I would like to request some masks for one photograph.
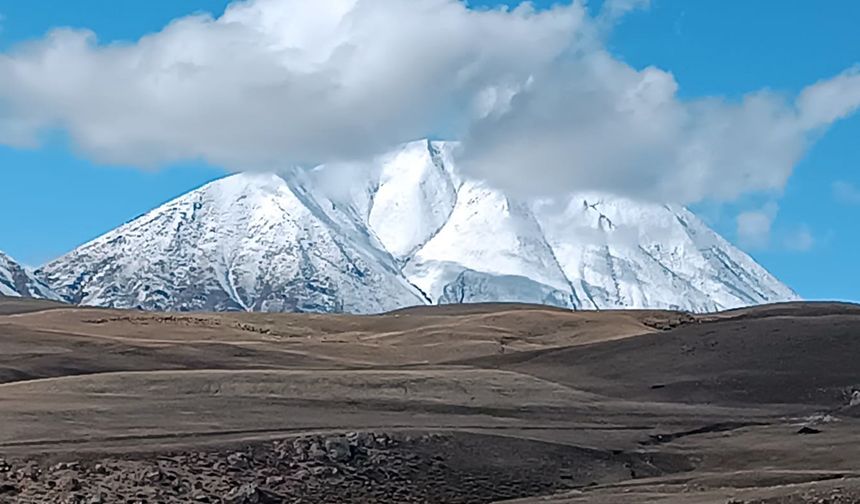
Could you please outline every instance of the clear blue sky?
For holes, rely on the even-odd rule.
[[[680,85],[680,96],[690,98],[717,95],[734,98],[765,87],[791,94],[820,79],[828,78],[860,62],[860,2],[853,0],[806,1],[732,0],[700,2],[685,0],[653,0],[650,9],[629,14],[614,31],[608,47],[618,56],[638,68],[653,65],[672,72]],[[32,151],[0,147],[0,163],[3,167],[0,206],[0,248],[29,265],[39,265],[169,199],[224,173],[216,167],[180,166],[155,171],[97,166],[78,156],[62,142],[54,142]],[[781,199],[770,246],[748,250],[756,259],[806,298],[860,300],[860,197],[838,196],[833,186],[860,188],[860,114],[839,123],[817,142],[798,167]],[[162,27],[173,18],[197,11],[222,12],[228,0],[0,0],[0,51],[59,26],[87,27],[97,33],[101,41],[133,40]],[[741,211],[765,202],[752,195],[733,204],[695,208],[721,233],[736,242],[735,216]],[[791,239],[801,228],[813,238],[804,248],[791,246]],[[471,4],[493,5],[499,3],[485,0]]]

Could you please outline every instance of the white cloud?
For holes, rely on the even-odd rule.
[[[641,9],[645,9],[649,8],[651,4],[651,0],[605,0],[602,6],[600,16],[609,21],[615,20],[634,10]]]
[[[800,252],[806,252],[810,250],[815,246],[816,240],[810,229],[807,225],[801,225],[787,235],[784,241],[784,246],[789,250]]]
[[[833,183],[833,192],[836,199],[840,202],[845,204],[860,205],[860,188],[848,182],[842,181],[838,181]]]
[[[774,202],[769,202],[760,208],[743,212],[736,216],[736,230],[738,239],[741,245],[747,248],[756,250],[775,249],[799,252],[806,252],[812,249],[816,243],[816,239],[808,225],[803,224],[788,228],[774,230],[774,222],[779,212],[779,205]]]
[[[781,190],[807,146],[812,131],[803,127],[795,108],[779,96],[766,92],[754,93],[737,102],[714,99],[683,102],[676,95],[678,85],[670,73],[651,67],[638,71],[599,50],[577,60],[563,63],[536,77],[531,85],[515,95],[504,113],[478,120],[466,138],[462,156],[472,174],[526,191],[541,193],[580,187],[688,203],[707,199],[730,200],[746,192]]]
[[[33,146],[44,130],[63,129],[82,153],[100,162],[152,166],[198,157],[233,170],[278,168],[360,159],[380,153],[401,142],[427,136],[463,138],[460,162],[471,174],[507,188],[550,195],[577,189],[595,189],[685,203],[706,200],[729,200],[748,192],[781,190],[814,136],[833,122],[854,112],[860,103],[860,72],[856,68],[808,87],[795,99],[760,90],[734,101],[717,98],[688,101],[678,98],[675,76],[660,68],[635,69],[609,54],[600,42],[614,19],[649,2],[641,0],[608,0],[598,18],[589,18],[580,2],[537,11],[527,4],[514,9],[472,10],[458,0],[251,0],[233,4],[222,17],[192,16],[176,20],[159,32],[127,45],[100,45],[91,32],[63,29],[0,57],[0,143]]]
[[[268,168],[364,157],[384,150],[395,144],[447,130],[469,121],[475,98],[491,90],[519,86],[533,73],[558,58],[570,45],[585,22],[582,6],[559,6],[539,13],[527,5],[515,9],[472,11],[456,0],[256,0],[233,3],[222,17],[192,16],[176,20],[164,29],[129,45],[99,45],[93,32],[57,29],[45,38],[0,56],[0,140],[13,144],[33,145],[42,129],[62,128],[82,152],[102,162],[154,165],[198,157],[234,169]]]
[[[760,209],[743,212],[738,215],[736,220],[738,239],[743,246],[756,249],[763,249],[769,247],[771,240],[771,234],[773,222],[778,212],[778,205],[772,202]]]
[[[805,128],[811,129],[826,126],[835,121],[846,117],[856,112],[860,105],[860,66],[856,66],[831,79],[821,81],[804,89],[797,101],[797,107]]]

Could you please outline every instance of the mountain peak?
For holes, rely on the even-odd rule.
[[[424,302],[419,292],[384,264],[387,254],[375,248],[369,239],[364,243],[344,237],[344,231],[305,202],[302,193],[277,174],[240,174],[222,178],[176,199],[44,266],[38,273],[70,301],[88,305],[159,310],[278,311],[362,312],[389,309]]]
[[[686,209],[593,193],[572,194],[562,200],[523,200],[464,176],[456,169],[451,144],[419,140],[381,157],[348,187],[350,196],[333,197],[308,174],[242,173],[217,180],[168,203],[43,267],[37,274],[68,300],[92,305],[170,310],[312,311],[373,313],[416,304],[494,301],[515,301],[549,304],[571,308],[668,308],[709,311],[753,304],[796,299],[796,295],[747,256],[719,236]]]
[[[58,300],[61,298],[46,285],[39,280],[26,268],[22,266],[0,250],[0,296],[32,298],[54,300]]]

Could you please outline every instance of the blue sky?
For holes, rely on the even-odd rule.
[[[638,69],[653,65],[671,73],[679,84],[678,96],[686,100],[718,95],[736,101],[748,93],[765,88],[791,96],[819,80],[831,77],[860,62],[860,31],[855,28],[860,15],[860,2],[849,0],[810,2],[801,0],[694,2],[683,0],[653,0],[649,8],[627,14],[614,29],[606,42],[611,53]],[[783,194],[749,194],[728,203],[705,203],[692,206],[718,231],[750,252],[758,261],[806,298],[860,300],[860,225],[860,197],[851,191],[860,187],[860,114],[837,123],[817,140],[797,166]],[[224,173],[221,169],[199,163],[156,169],[93,163],[60,137],[33,149],[0,146],[3,187],[0,210],[0,248],[25,263],[36,266],[168,200]],[[5,51],[21,42],[43,36],[51,28],[66,26],[89,28],[98,34],[100,42],[133,41],[148,33],[159,30],[170,20],[197,11],[222,13],[227,0],[75,0],[0,0],[0,51]],[[770,240],[766,243],[747,243],[738,235],[737,214],[766,208],[774,209]],[[483,1],[471,3],[492,6],[497,2]],[[599,2],[590,7],[597,13]],[[536,2],[545,8],[550,2]]]

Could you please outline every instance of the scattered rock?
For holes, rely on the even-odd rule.
[[[325,449],[330,460],[337,462],[348,462],[352,457],[352,449],[347,438],[343,437],[333,437],[325,440]]]
[[[227,455],[227,463],[230,467],[240,469],[246,469],[249,465],[248,458],[245,453],[237,452]]]
[[[25,466],[15,472],[20,478],[24,478],[29,479],[33,481],[37,481],[41,475],[42,471],[38,464],[34,462],[28,462]]]
[[[300,470],[293,473],[290,475],[289,479],[297,481],[301,481],[306,480],[309,476],[310,475],[309,471],[305,470]]]
[[[81,484],[79,480],[73,476],[69,475],[63,475],[57,482],[57,487],[62,490],[66,491],[73,492],[77,491],[81,489]]]
[[[352,446],[364,448],[370,448],[374,447],[374,438],[373,434],[365,432],[352,432],[347,434],[347,439]]]
[[[223,500],[225,504],[275,504],[283,501],[268,492],[262,490],[252,483],[240,486],[232,490],[225,496]]]
[[[0,495],[16,495],[20,492],[17,486],[9,483],[2,483],[0,486]]]
[[[392,439],[388,435],[384,434],[379,434],[375,436],[375,442],[377,447],[386,447],[390,445],[394,444]]]
[[[156,504],[161,503],[242,504],[325,503],[362,504],[369,502],[443,502],[453,504],[506,500],[567,490],[583,481],[576,469],[564,473],[518,467],[514,470],[486,470],[482,456],[483,440],[425,433],[400,433],[396,434],[352,432],[346,435],[310,435],[274,442],[254,444],[241,451],[214,449],[210,452],[167,454],[151,457],[143,455],[108,457],[77,465],[55,464],[42,472],[39,462],[14,461],[16,471],[0,476],[0,503],[103,504]],[[572,469],[581,463],[581,452],[574,450],[570,453],[559,454]],[[531,447],[528,456],[537,460],[545,455],[546,447]],[[464,456],[478,465],[462,465]],[[25,471],[37,478],[31,480],[24,476]],[[612,457],[624,457],[620,451]]]
[[[820,413],[812,415],[805,417],[806,425],[816,425],[832,423],[839,422],[839,418],[829,414],[825,413]]]
[[[271,476],[266,478],[266,485],[269,486],[275,486],[280,484],[284,482],[284,477],[280,476]]]
[[[328,455],[326,451],[322,448],[318,442],[313,442],[310,447],[308,451],[308,457],[312,460],[319,461],[323,461],[327,459]]]
[[[144,478],[144,482],[155,483],[161,481],[163,477],[162,473],[158,470],[154,470],[146,473],[143,478]]]
[[[808,426],[804,426],[796,432],[798,433],[796,434],[807,435],[818,434],[822,432],[821,430]]]

